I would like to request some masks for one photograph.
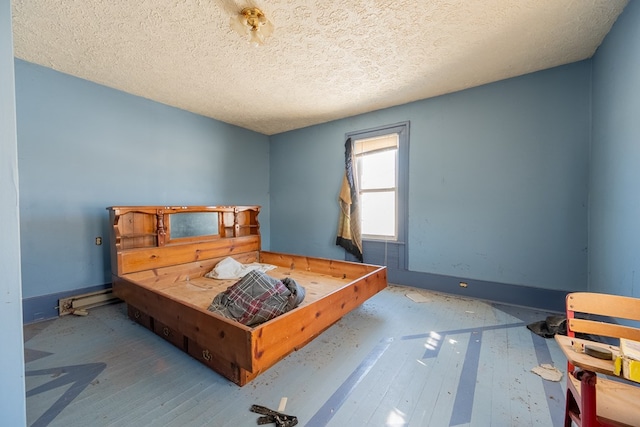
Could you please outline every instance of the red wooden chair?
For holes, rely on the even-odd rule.
[[[579,427],[621,426],[640,426],[640,384],[619,378],[602,375],[612,370],[612,361],[594,360],[593,356],[575,353],[567,355],[578,365],[593,366],[592,370],[579,368],[568,362],[565,421],[563,426],[571,427],[573,421]],[[620,337],[640,342],[640,328],[625,325],[634,323],[627,320],[640,321],[640,299],[613,295],[580,292],[568,294],[566,301],[567,325],[567,337],[574,338],[576,333],[586,334],[596,339],[600,337],[613,338],[617,347]]]

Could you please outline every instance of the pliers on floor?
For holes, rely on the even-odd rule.
[[[258,418],[257,424],[260,425],[275,423],[276,427],[292,427],[297,425],[298,421],[296,416],[287,415],[270,409],[263,406],[257,405],[252,405],[249,411],[256,413],[263,415],[263,416]]]

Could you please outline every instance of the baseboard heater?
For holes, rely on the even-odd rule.
[[[64,298],[59,300],[59,316],[70,314],[81,315],[81,316],[89,314],[87,310],[96,307],[114,303],[121,301],[121,300],[114,296],[111,287],[103,290]]]

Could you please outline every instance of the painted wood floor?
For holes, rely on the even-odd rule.
[[[92,309],[87,317],[67,316],[50,321],[25,326],[26,398],[28,425],[36,426],[255,426],[259,415],[248,410],[255,403],[277,410],[283,397],[287,398],[284,412],[298,417],[299,425],[312,427],[327,426],[561,426],[564,403],[564,382],[546,381],[530,370],[543,363],[551,363],[565,374],[567,362],[553,339],[543,339],[525,328],[528,323],[544,319],[550,313],[433,293],[404,287],[391,286],[345,317],[301,350],[293,353],[249,384],[241,388],[223,378],[152,333],[129,320],[124,303]],[[418,291],[427,301],[417,303],[405,295]]]

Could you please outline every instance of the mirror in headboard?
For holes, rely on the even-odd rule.
[[[218,225],[219,219],[219,212],[177,212],[168,215],[169,219],[167,226],[168,233],[171,240],[191,238],[198,238],[206,236],[215,237],[219,237]]]

